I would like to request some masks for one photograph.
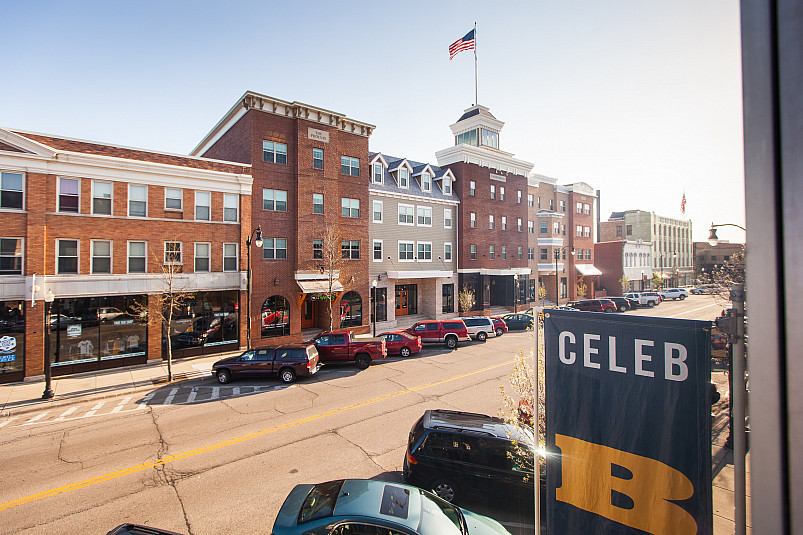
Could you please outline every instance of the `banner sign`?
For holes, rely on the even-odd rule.
[[[710,385],[710,322],[557,310],[549,310],[545,322],[546,376],[547,520],[548,533],[570,533],[712,535]]]

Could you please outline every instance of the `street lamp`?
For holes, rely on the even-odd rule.
[[[376,299],[377,279],[373,279],[371,284],[372,288],[372,317],[373,333],[373,337],[376,337]]]
[[[729,226],[736,227],[746,232],[745,228],[739,225],[733,224],[718,224],[716,225],[712,222],[709,236],[707,241],[711,246],[715,246],[719,243],[719,239],[716,233],[716,228],[719,227]]]
[[[52,374],[50,358],[50,310],[55,297],[51,289],[48,291],[44,298],[45,304],[45,334],[46,338],[45,361],[45,389],[42,395],[42,399],[51,399],[54,397],[54,393],[51,382],[52,380]],[[58,343],[57,345],[56,351],[59,352]]]
[[[554,251],[555,262],[556,288],[556,305],[558,305],[560,297],[559,296],[558,273],[558,261],[562,252],[564,253],[567,247],[565,246],[561,248],[556,248]],[[575,255],[575,249],[572,245],[570,254],[573,256]]]
[[[261,226],[260,224],[256,229],[254,229],[249,237],[246,241],[247,251],[247,333],[247,349],[251,349],[251,281],[252,277],[251,270],[251,252],[250,248],[253,241],[257,248],[261,248],[263,244]]]
[[[518,298],[519,296],[518,290],[519,276],[518,274],[514,274],[513,278],[514,282],[513,291],[514,289],[514,313],[517,313]]]

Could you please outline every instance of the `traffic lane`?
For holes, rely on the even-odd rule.
[[[683,300],[665,300],[655,307],[649,308],[641,307],[636,310],[632,310],[622,314],[633,314],[642,316],[661,317],[700,320],[712,320],[719,315],[722,309],[728,307],[727,303],[723,303],[722,299],[712,295],[693,295]]]

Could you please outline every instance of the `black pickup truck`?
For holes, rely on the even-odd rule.
[[[320,367],[318,349],[312,344],[287,344],[276,347],[257,348],[248,350],[238,356],[226,358],[216,362],[212,368],[212,373],[222,385],[228,383],[235,377],[277,376],[285,383],[291,383],[299,376],[316,374]]]

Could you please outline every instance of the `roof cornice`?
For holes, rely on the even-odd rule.
[[[462,162],[490,168],[502,172],[507,172],[526,177],[535,164],[514,158],[512,154],[481,147],[463,144],[459,144],[440,151],[435,154],[439,166],[443,167],[452,164]]]

